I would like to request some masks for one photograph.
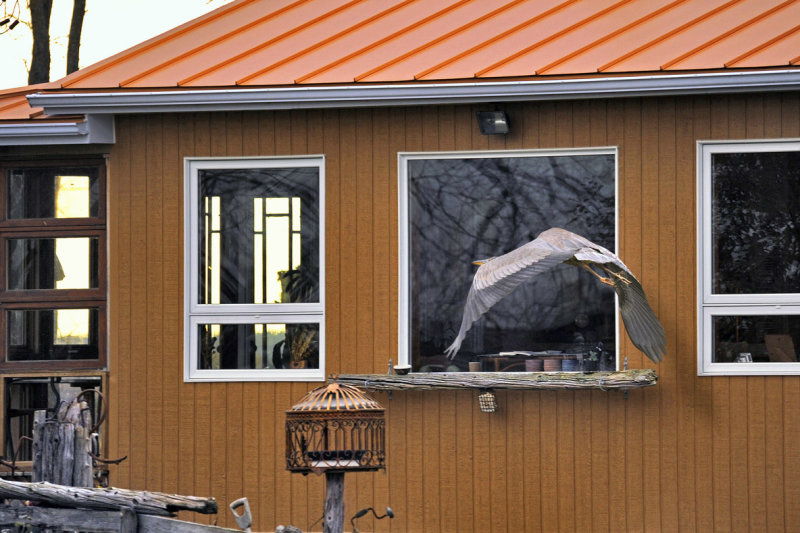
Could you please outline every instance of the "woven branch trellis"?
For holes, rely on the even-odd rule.
[[[483,389],[548,390],[623,390],[653,386],[657,383],[658,377],[653,369],[636,369],[613,372],[543,372],[521,373],[501,372],[457,373],[414,373],[407,375],[383,374],[345,374],[332,377],[334,381],[362,388],[377,390],[431,390],[472,388]]]

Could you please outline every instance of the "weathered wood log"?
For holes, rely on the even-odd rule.
[[[653,369],[638,369],[613,372],[594,372],[590,373],[574,372],[477,372],[473,373],[457,372],[414,373],[406,375],[384,374],[347,374],[335,376],[332,380],[362,388],[377,390],[425,390],[473,388],[482,389],[549,390],[587,390],[628,389],[654,386],[657,382],[657,375]]]
[[[114,488],[95,488],[63,486],[45,482],[29,483],[0,480],[0,498],[27,500],[42,502],[57,506],[86,509],[109,510],[130,509],[141,514],[165,516],[173,516],[176,511],[186,510],[206,514],[214,514],[218,512],[218,507],[214,498],[207,498]]]
[[[135,523],[135,533],[241,533],[240,530],[231,529],[182,521],[165,517],[149,515],[137,515],[128,510],[118,511],[92,511],[72,509],[32,507],[12,507],[0,505],[0,526],[20,525],[29,527],[50,528],[61,530],[100,531],[123,531],[123,527],[130,527]]]
[[[324,505],[323,528],[323,533],[343,533],[344,523],[344,472],[332,471],[326,471],[326,497]]]
[[[47,420],[45,410],[35,411],[34,416],[33,439],[33,481],[46,481],[57,484],[85,487],[91,487],[93,469],[91,455],[90,431],[91,425],[91,417],[86,403],[75,400],[61,408],[56,419]]]

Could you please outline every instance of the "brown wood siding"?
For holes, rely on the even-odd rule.
[[[399,392],[374,395],[387,408],[388,464],[386,472],[350,474],[346,477],[346,517],[365,506],[391,506],[398,516],[393,520],[357,522],[362,530],[390,531],[775,531],[800,529],[800,377],[696,377],[696,140],[800,137],[800,96],[783,94],[509,104],[513,132],[507,136],[480,136],[471,106],[133,116],[119,116],[108,178],[110,273],[109,318],[110,457],[129,456],[111,471],[114,486],[213,496],[220,502],[219,524],[234,526],[226,505],[240,496],[248,496],[258,531],[289,523],[321,531],[324,477],[290,475],[284,468],[284,411],[317,383],[183,383],[183,157],[196,156],[283,155],[324,154],[326,158],[326,352],[328,373],[385,372],[390,358],[397,361],[397,152],[618,146],[620,256],[639,275],[667,332],[668,354],[658,368],[658,386],[624,395],[612,392],[498,392],[499,413],[480,413],[474,392]],[[621,347],[632,368],[651,364],[625,339]]]

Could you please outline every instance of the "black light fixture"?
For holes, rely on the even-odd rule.
[[[477,114],[479,127],[481,134],[485,135],[504,134],[508,134],[510,130],[508,116],[504,111],[478,111]]]

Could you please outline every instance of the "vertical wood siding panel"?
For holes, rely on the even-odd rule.
[[[109,421],[116,421],[107,425],[111,432],[110,453],[112,457],[130,456],[131,446],[131,407],[132,403],[131,388],[131,369],[130,346],[132,336],[131,327],[131,217],[131,195],[132,135],[130,117],[123,116],[116,119],[118,130],[114,156],[110,160],[107,184],[107,194],[109,238],[109,269],[110,273],[109,288],[109,386],[110,406]],[[122,486],[130,485],[130,461],[110,469],[110,477]]]
[[[785,394],[783,390],[785,379],[777,376],[764,378],[765,432],[764,450],[765,504],[765,528],[770,531],[781,531],[786,529],[785,516],[785,502],[783,497],[784,485],[784,472],[786,468],[784,461],[783,433],[784,403]],[[764,94],[763,99],[763,119],[764,129],[763,134],[765,138],[780,138],[782,130],[782,99],[780,94]]]
[[[342,237],[341,219],[342,215],[341,202],[342,186],[341,182],[340,157],[339,114],[338,110],[324,110],[323,115],[323,148],[325,156],[325,193],[326,197],[325,214],[326,225],[325,246],[325,259],[326,283],[325,288],[326,322],[326,374],[342,372],[341,327],[342,270],[346,267],[341,259]]]
[[[307,154],[309,133],[308,122],[308,110],[294,110],[278,115],[288,123],[288,130],[276,130],[290,132],[283,143],[279,138],[279,153],[290,155]],[[312,480],[305,476],[292,475],[285,471],[291,480],[291,523],[307,521],[309,516],[309,495],[311,488]],[[287,390],[289,397],[283,408],[287,409],[306,394],[310,390],[314,388],[319,384],[297,382],[291,383]]]
[[[140,311],[146,318],[146,352],[142,355],[146,358],[147,382],[145,403],[147,411],[146,433],[147,469],[146,486],[161,489],[162,478],[163,432],[163,334],[162,326],[164,319],[162,310],[163,282],[163,259],[162,255],[163,209],[162,203],[163,193],[163,134],[162,115],[153,115],[146,118],[146,202],[145,211],[147,215],[144,225],[146,229],[146,304]]]
[[[657,175],[653,168],[657,138],[657,124],[646,106],[641,100],[631,100],[624,103],[624,153],[620,155],[624,166],[620,176],[620,189],[624,189],[624,203],[620,205],[624,215],[624,225],[620,225],[620,249],[623,260],[633,272],[641,272],[640,279],[650,298],[656,286],[649,283],[643,259],[649,245],[644,239],[645,233],[650,238],[656,235],[656,229],[648,226],[644,204],[649,201],[648,194],[652,194],[652,184],[657,183]],[[618,421],[619,427],[613,429],[610,445],[613,453],[622,453],[611,462],[612,490],[614,495],[621,493],[622,505],[612,504],[612,529],[623,526],[634,530],[643,528],[643,465],[641,447],[633,444],[642,440],[643,423],[640,399],[637,394],[637,401],[623,404],[612,403],[612,421]],[[620,326],[621,368],[624,364],[624,357],[628,357],[630,366],[639,366],[639,352],[634,348]],[[650,274],[649,279],[656,278],[657,274]],[[658,516],[658,510],[653,508],[654,516]]]
[[[243,455],[243,440],[244,410],[248,410],[243,391],[243,383],[237,382],[226,384],[227,392],[225,421],[226,429],[225,446],[224,450],[225,458],[225,487],[228,503],[244,496],[243,489],[244,462]],[[241,156],[243,152],[243,142],[242,113],[225,113],[225,153],[227,157]],[[235,524],[229,512],[224,514],[225,524],[230,526]]]
[[[324,131],[322,123],[323,115],[321,111],[309,111],[306,116],[306,140],[307,144],[306,149],[309,154],[325,154],[325,140]],[[306,482],[308,486],[307,493],[306,525],[311,524],[319,518],[324,505],[324,484],[323,479],[319,476],[306,477]],[[322,384],[311,384],[308,389],[314,388]],[[284,419],[279,419],[279,424],[283,423]],[[298,396],[295,401],[300,399]]]
[[[767,526],[766,517],[766,483],[765,474],[766,470],[765,423],[766,408],[765,403],[765,377],[749,377],[746,384],[747,396],[748,425],[747,440],[748,472],[747,478],[750,519],[749,523],[751,531],[765,531]],[[751,138],[764,138],[765,130],[763,97],[760,93],[746,96],[744,101],[746,137]]]
[[[691,110],[691,105],[678,106],[673,98],[660,99],[659,113],[661,177],[659,190],[660,204],[659,256],[661,284],[659,309],[666,328],[668,346],[672,346],[675,389],[677,393],[673,402],[667,393],[661,394],[666,406],[673,406],[663,412],[663,424],[673,417],[676,430],[674,435],[665,432],[662,444],[663,449],[676,448],[678,523],[680,529],[691,529],[695,527],[694,440],[694,382],[696,371],[693,343],[685,344],[681,339],[691,339],[690,335],[678,336],[678,326],[688,334],[692,331],[694,314],[689,312],[684,323],[678,319],[678,309],[692,309],[694,302],[693,284],[684,280],[694,274],[694,264],[691,259],[694,254],[693,228],[689,223],[691,218],[679,215],[693,209],[692,180],[692,159],[688,154],[680,161],[678,139],[691,138],[691,116],[681,121],[682,109]],[[678,186],[679,178],[684,178],[689,182],[684,186]],[[685,202],[680,202],[681,193],[686,193]],[[686,246],[681,246],[682,238],[687,238]],[[678,273],[685,266],[683,279]],[[680,223],[682,231],[675,231]]]
[[[265,388],[269,384],[253,383],[243,383],[242,388],[242,402],[239,408],[242,412],[242,440],[241,495],[247,497],[253,514],[262,517],[264,513],[260,481],[262,473],[260,458],[262,452],[260,441],[262,433],[260,412],[268,407],[260,402],[260,389]],[[254,112],[242,114],[242,146],[241,151],[243,156],[257,156],[262,155],[259,147],[259,113]]]
[[[575,471],[575,417],[574,408],[575,394],[571,392],[558,392],[557,397],[557,428],[559,436],[559,442],[557,458],[558,480],[558,518],[559,527],[564,530],[575,530],[575,505],[574,496],[576,488]],[[573,146],[573,102],[560,102],[555,105],[555,123],[556,147]]]
[[[785,524],[791,525],[800,523],[800,506],[793,504],[800,499],[800,448],[796,445],[800,440],[800,379],[793,377],[785,377],[783,381],[783,397],[781,401],[783,408],[783,438],[784,470],[782,495],[784,502],[784,516]],[[782,116],[781,129],[781,135],[787,137],[800,137],[800,94],[796,92],[783,94],[781,100],[781,112]]]
[[[212,398],[212,383],[198,383],[193,385],[195,397],[195,425],[194,429],[195,441],[195,463],[194,467],[195,485],[196,494],[212,495],[212,475],[217,471],[211,467],[212,455],[212,425],[218,422],[212,420],[211,412]],[[209,114],[203,113],[194,116],[194,155],[200,157],[206,157],[211,155],[212,135],[211,122]]]
[[[586,530],[605,531],[609,530],[608,490],[609,492],[609,452],[607,428],[609,423],[608,412],[608,394],[600,391],[593,391],[586,397],[590,406],[588,410],[589,422],[588,421],[590,451],[585,452],[591,461],[586,483],[591,493],[588,507],[591,512],[591,527]],[[609,138],[609,130],[616,131],[608,122],[612,119],[607,112],[607,107],[604,101],[592,100],[588,111],[589,121],[588,127],[589,133],[589,139],[588,146],[615,146],[619,145],[619,139],[615,137]]]
[[[211,383],[211,395],[212,399],[208,413],[211,422],[210,435],[211,455],[210,459],[211,493],[218,501],[227,502],[233,500],[227,492],[226,474],[227,462],[227,435],[230,429],[227,422],[228,408],[228,393],[230,385],[226,383]],[[227,125],[226,115],[221,113],[212,113],[210,117],[209,126],[210,130],[210,148],[211,156],[218,157],[223,157],[227,155]]]
[[[407,503],[407,469],[406,430],[409,413],[406,394],[393,394],[391,400],[384,405],[387,409],[387,464],[388,502],[396,512],[396,517],[390,527],[395,531],[402,531],[408,529],[408,517],[411,512]],[[398,270],[397,234],[395,229],[397,225],[397,196],[398,192],[397,152],[405,150],[405,110],[401,108],[389,108],[388,113],[389,126],[387,154],[390,176],[388,185],[389,193],[388,203],[389,221],[392,244],[389,251],[391,262],[389,267],[392,291],[396,291]],[[387,342],[391,349],[390,353],[395,353],[398,341],[397,320],[397,303],[396,292],[393,292],[389,312],[391,322]]]
[[[162,236],[162,271],[163,280],[162,295],[163,333],[162,346],[163,403],[161,423],[164,437],[163,456],[163,477],[162,490],[169,493],[179,493],[179,470],[175,467],[181,463],[180,446],[180,387],[182,382],[183,354],[182,349],[183,327],[182,305],[183,225],[182,210],[183,196],[183,171],[180,154],[178,115],[164,115],[163,124],[163,151],[162,186],[163,223],[160,229]]]
[[[293,522],[294,512],[300,504],[296,496],[304,482],[297,476],[293,476],[286,471],[280,461],[276,460],[275,479],[275,485],[276,489],[274,494],[276,521],[279,525]],[[294,129],[294,122],[289,112],[283,111],[277,111],[271,117],[273,130],[261,131],[267,137],[261,140],[262,144],[272,138],[273,148],[272,155],[283,156],[294,155],[293,150],[294,138],[297,133]],[[274,403],[276,411],[280,412],[290,408],[294,403],[301,398],[301,390],[313,388],[302,383],[303,388],[296,391],[292,383],[275,383],[275,398]],[[284,453],[285,443],[285,430],[282,422],[283,418],[275,419],[272,427],[274,448],[273,453],[280,454]]]
[[[456,403],[456,394],[453,390],[440,392],[438,416],[440,421],[438,450],[439,460],[437,467],[439,471],[439,486],[437,499],[440,514],[438,530],[442,531],[455,530],[457,521],[456,506],[451,504],[451,500],[444,495],[449,494],[455,494],[457,488],[456,479],[456,433],[457,429],[455,424],[457,408]],[[443,106],[438,108],[438,135],[434,142],[437,150],[450,151],[455,150],[456,142],[455,126],[456,120],[454,106]]]
[[[274,383],[260,384],[257,397],[259,409],[252,416],[258,420],[259,433],[257,462],[258,468],[259,496],[256,502],[249,498],[252,511],[263,518],[257,520],[262,524],[270,525],[283,523],[278,512],[279,502],[286,498],[280,498],[278,488],[285,481],[279,478],[285,466],[285,451],[284,410],[291,406],[284,407],[278,403],[276,391],[278,384]],[[271,156],[276,154],[275,139],[275,112],[259,112],[256,117],[257,127],[254,137],[257,142],[257,154],[264,156]]]
[[[748,483],[750,454],[748,447],[748,438],[749,428],[752,423],[749,406],[748,385],[751,378],[739,377],[732,377],[730,381],[730,395],[729,414],[731,422],[730,439],[731,487],[731,519],[732,531],[744,531],[751,530],[750,525],[753,518]],[[747,134],[746,98],[739,95],[727,97],[728,103],[728,139],[745,139]]]
[[[439,416],[440,406],[442,399],[442,392],[435,392],[426,403],[427,407],[421,411],[423,433],[422,438],[423,453],[421,467],[425,475],[422,490],[423,500],[423,530],[436,530],[441,528],[440,517],[441,506],[438,487],[440,482],[440,475],[439,466],[441,462],[442,451],[440,445],[440,435],[452,427],[452,420],[444,422]],[[420,120],[422,149],[426,151],[436,151],[440,150],[439,139],[438,108],[433,108],[426,112],[422,112]]]
[[[574,402],[575,392],[556,392],[556,430],[558,434],[557,466],[558,478],[558,523],[560,529],[570,531],[575,530],[575,504],[574,500],[575,484],[574,458],[576,451],[574,439],[574,427],[575,423]]]
[[[181,349],[178,357],[180,372],[176,379],[180,380],[179,389],[179,416],[178,420],[179,440],[178,447],[180,460],[177,464],[179,480],[178,488],[179,494],[191,494],[195,487],[194,470],[197,459],[195,445],[195,424],[198,414],[195,410],[195,395],[197,387],[190,384],[183,383],[183,364],[185,347],[183,345],[183,299],[184,295],[183,282],[183,230],[177,245],[178,253],[180,257],[175,259],[178,263],[173,267],[179,270],[177,290],[180,296],[176,304],[180,317],[177,325],[180,333],[176,340]],[[184,176],[183,157],[196,155],[195,137],[194,133],[195,121],[194,115],[188,114],[178,114],[178,141],[181,158],[176,162],[180,178],[177,185],[180,204],[178,211],[181,215],[178,227],[183,228],[183,216],[187,215],[183,208],[183,182]],[[165,227],[165,231],[170,232],[169,228]]]
[[[718,530],[733,531],[733,510],[732,505],[733,493],[731,485],[734,474],[731,459],[732,442],[730,401],[732,390],[732,378],[722,377],[714,377],[712,383],[712,395],[714,439],[712,454],[713,465],[714,507],[714,525]],[[710,130],[712,139],[732,139],[729,127],[729,98],[724,96],[711,98],[711,121]],[[745,513],[744,522],[746,524],[746,502],[736,502],[745,507],[737,512]],[[746,417],[737,417],[736,420],[746,423]],[[737,450],[736,454],[741,458],[741,452]]]
[[[354,177],[356,182],[355,213],[355,248],[356,260],[352,265],[357,281],[354,290],[356,321],[353,330],[347,334],[353,335],[356,347],[356,371],[367,373],[386,370],[389,360],[378,362],[374,350],[374,294],[373,205],[373,152],[372,109],[361,109],[356,111],[354,116],[355,136],[355,170]],[[371,477],[359,476],[355,480],[355,505],[362,505],[362,502],[375,502]],[[359,521],[362,527],[374,529],[374,518],[371,514]]]
[[[540,435],[539,446],[541,451],[539,463],[541,475],[542,513],[542,524],[543,530],[552,531],[559,528],[559,490],[558,451],[561,441],[558,434],[556,417],[558,402],[558,394],[551,392],[541,394],[541,401]],[[546,102],[537,106],[540,147],[545,148],[556,147],[556,113],[554,104]]]
[[[409,515],[405,528],[409,531],[423,531],[426,510],[423,494],[424,487],[423,466],[423,458],[428,451],[424,449],[422,440],[423,426],[423,411],[427,406],[436,403],[437,398],[435,394],[429,395],[417,392],[412,394],[408,394],[406,406],[407,434],[408,442],[406,452],[406,498]],[[419,151],[423,150],[422,119],[421,108],[407,108],[405,112],[405,143],[407,151]]]
[[[710,139],[710,101],[708,97],[694,98],[691,106],[678,104],[678,174],[679,178],[678,195],[679,216],[678,221],[679,259],[677,276],[679,283],[677,330],[679,343],[686,348],[680,348],[685,365],[691,369],[694,386],[694,458],[696,531],[708,531],[714,528],[713,433],[712,380],[697,378],[697,332],[696,328],[697,298],[696,274],[697,260],[695,233],[696,229],[696,217],[683,215],[696,212],[697,154],[696,140]]]
[[[148,399],[141,396],[147,393],[147,321],[147,247],[146,218],[137,215],[147,213],[147,119],[141,115],[131,119],[132,132],[131,141],[134,148],[134,155],[131,165],[132,184],[131,199],[132,216],[131,222],[131,320],[132,335],[129,352],[124,355],[131,358],[131,390],[130,405],[135,406],[147,405]],[[147,487],[148,419],[149,409],[132,408],[131,423],[133,428],[129,460],[131,464],[130,484],[132,489],[143,489]]]
[[[667,264],[662,264],[663,254],[661,246],[667,236],[673,237],[674,205],[670,206],[674,199],[674,167],[673,154],[674,131],[671,117],[661,118],[656,101],[646,99],[643,103],[641,143],[627,148],[640,147],[641,160],[636,163],[642,168],[641,203],[641,245],[637,259],[639,278],[645,288],[649,301],[663,324],[675,323],[673,317],[667,314],[671,310],[666,299],[669,288],[661,286],[665,277],[669,279],[674,272],[670,267],[674,265],[674,258],[667,252]],[[674,441],[674,429],[669,430],[662,441],[661,425],[671,422],[662,411],[662,405],[669,401],[662,398],[663,390],[658,390],[642,394],[642,456],[643,518],[648,529],[657,530],[666,522],[666,529],[675,528],[675,519],[666,519],[670,509],[662,509],[663,495],[663,474],[667,471],[664,462],[674,464],[676,451],[667,442]],[[633,367],[652,365],[637,349],[631,349],[632,356],[629,364]],[[674,342],[668,336],[667,344],[668,356],[664,362],[676,359]],[[658,365],[657,371],[662,380],[666,371],[664,363]],[[658,205],[661,194],[666,194],[665,207]],[[627,220],[626,229],[635,224],[634,219]]]

